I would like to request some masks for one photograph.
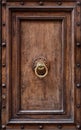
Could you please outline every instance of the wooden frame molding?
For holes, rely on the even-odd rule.
[[[6,73],[8,74],[7,77],[9,77],[9,80],[7,80],[8,91],[6,91],[10,93],[7,93],[8,99],[7,114],[8,112],[8,123],[10,124],[15,123],[19,123],[19,120],[22,120],[22,123],[54,123],[58,123],[56,122],[62,123],[62,122],[63,116],[61,120],[57,119],[57,120],[42,119],[42,121],[39,119],[27,120],[19,117],[22,117],[25,113],[25,117],[28,114],[35,114],[32,116],[36,115],[41,114],[39,113],[46,115],[47,113],[50,114],[54,112],[52,111],[33,111],[28,111],[18,110],[21,109],[20,104],[18,104],[22,101],[17,101],[22,97],[19,95],[14,95],[13,97],[13,87],[14,87],[16,94],[20,93],[19,88],[16,88],[21,85],[19,83],[22,81],[19,81],[19,72],[17,72],[21,69],[18,66],[20,65],[14,66],[14,67],[17,73],[17,77],[18,76],[17,78],[14,72],[14,77],[16,77],[17,81],[17,82],[16,86],[12,86],[15,81],[15,80],[13,81],[11,80],[12,74],[11,74],[13,70],[12,66],[10,65],[16,65],[17,63],[20,64],[21,59],[20,59],[19,55],[20,56],[19,52],[21,49],[19,45],[19,43],[21,44],[19,37],[21,37],[19,28],[20,29],[21,28],[20,23],[20,22],[27,21],[61,21],[62,25],[62,28],[66,29],[65,28],[66,21],[69,22],[68,19],[63,13],[65,11],[68,16],[72,19],[72,23],[70,22],[72,30],[72,34],[73,34],[71,39],[73,40],[71,41],[73,44],[71,47],[72,50],[73,48],[72,52],[74,55],[74,28],[73,30],[74,22],[74,12],[75,6],[57,7],[48,6],[46,7],[23,7],[15,7],[10,6],[7,11],[9,18],[7,22],[8,24],[8,28],[7,32],[11,32],[12,35],[14,35],[12,31],[12,24],[14,25],[14,20],[13,18],[15,18],[16,23],[17,39],[16,44],[15,42],[15,47],[17,47],[18,53],[19,54],[15,53],[15,57],[17,57],[17,58],[15,63],[12,63],[11,59],[13,58],[11,57],[13,53],[11,55],[11,52],[14,52],[12,45],[14,45],[11,40],[13,37],[8,35],[7,44],[8,42],[7,51],[8,52],[7,59],[7,67],[9,67],[11,68],[6,70],[10,70]],[[63,122],[66,123],[74,123],[74,112],[70,110],[67,114],[67,112],[62,112],[62,116],[64,115],[66,117],[64,121]],[[26,11],[30,12],[31,13],[32,11],[36,13],[34,14],[35,16],[37,12],[44,12],[45,14],[46,15],[39,17],[33,16],[23,16],[23,13],[26,13]],[[48,14],[48,9],[50,13],[51,12],[53,11],[58,12],[60,9],[60,17],[56,15],[55,17],[53,16],[46,16],[47,12]],[[72,85],[73,91],[72,89],[71,95],[73,98],[74,89],[74,85]],[[17,118],[14,117],[14,120],[10,113],[13,113],[15,115],[17,114]],[[63,40],[63,41],[62,45],[66,39],[63,39],[67,36],[62,36]],[[60,111],[54,111],[55,115],[57,112],[59,116]],[[13,105],[13,109],[14,108],[12,111],[12,101],[10,100],[13,100],[13,104],[16,106]],[[72,107],[72,103],[70,107],[68,103],[68,108]],[[9,22],[9,19],[12,19],[13,19],[11,24],[11,20]],[[74,68],[72,64],[72,72],[73,74],[73,68]],[[70,111],[72,112],[72,117],[69,116],[71,115]],[[74,79],[73,78],[75,77],[72,77],[72,83]],[[24,12],[21,14],[19,13],[23,11]],[[15,17],[13,17],[13,12],[14,14]],[[72,59],[74,62],[73,56]],[[13,29],[14,31],[14,27],[13,25]],[[16,39],[15,35],[14,38],[15,39]],[[71,89],[70,87],[68,90]],[[13,110],[15,112],[12,112]],[[64,90],[65,91],[68,89]],[[73,103],[74,105],[74,100]],[[61,13],[62,11],[62,15]],[[17,13],[17,15],[15,14]],[[26,15],[28,14],[24,14]],[[10,71],[11,69],[12,71]],[[16,100],[15,98],[16,96]],[[17,111],[18,113],[16,113]],[[15,12],[16,10],[16,13]],[[68,34],[67,35],[68,37]]]

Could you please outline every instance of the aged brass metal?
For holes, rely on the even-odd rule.
[[[42,78],[46,77],[46,76],[48,73],[48,68],[47,64],[44,59],[38,58],[40,59],[37,59],[34,65],[34,71],[36,76],[40,78]]]

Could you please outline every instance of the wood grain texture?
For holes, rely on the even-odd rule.
[[[60,8],[62,9],[60,13],[59,12],[59,8],[49,8],[55,11],[56,9],[56,12],[47,12],[48,8],[44,8],[43,7],[44,11],[40,12],[41,8],[39,8],[39,11],[35,9],[35,12],[26,12],[27,8],[23,9],[24,12],[21,13],[19,8],[18,7],[18,12],[13,12],[12,9],[9,8],[12,12],[10,19],[12,19],[12,24],[9,20],[8,28],[8,32],[11,32],[11,37],[8,33],[8,40],[7,38],[8,45],[7,47],[8,51],[7,56],[9,61],[7,63],[7,67],[10,68],[7,76],[12,80],[7,80],[10,85],[6,85],[8,86],[8,92],[11,92],[11,95],[7,94],[9,98],[8,103],[8,107],[10,107],[11,109],[8,108],[8,117],[15,117],[16,113],[18,119],[13,119],[9,122],[19,122],[19,118],[26,117],[29,115],[29,118],[32,118],[34,123],[38,122],[39,124],[40,119],[44,119],[40,122],[47,122],[48,118],[49,119],[49,123],[57,123],[57,119],[61,123],[63,118],[66,122],[74,122],[73,117],[74,119],[74,108],[72,107],[74,103],[74,98],[72,102],[71,103],[71,98],[73,98],[74,92],[74,58],[74,30],[72,33],[71,27],[73,30],[74,22],[74,18],[73,20],[74,15],[72,8]],[[49,63],[50,66],[48,75],[45,78],[41,80],[37,78],[32,68],[32,64],[35,59],[42,56],[45,57]],[[21,123],[29,123],[33,121],[29,119],[27,120],[23,119]],[[51,119],[51,115],[53,112],[54,116],[52,117],[53,121]],[[72,25],[71,23],[72,18],[73,19]],[[12,114],[11,116],[10,112],[11,110]],[[34,120],[36,119],[34,118],[39,119],[39,120]],[[61,119],[60,117],[59,119],[60,115],[61,113]],[[15,72],[14,70],[15,67]],[[42,114],[41,116],[39,115]],[[16,10],[17,11],[17,7]]]
[[[81,120],[80,112],[81,114],[80,104],[81,100],[80,91],[76,86],[76,82],[80,84],[80,67],[76,69],[76,62],[79,63],[80,57],[80,47],[77,48],[78,50],[76,51],[76,47],[75,45],[77,41],[80,42],[80,32],[81,32],[79,23],[81,19],[80,16],[80,4],[74,0],[68,1],[70,0],[62,1],[60,7],[58,2],[50,0],[44,1],[42,6],[40,5],[40,1],[32,0],[27,0],[29,1],[24,0],[23,2],[16,0],[17,1],[12,1],[6,0],[6,4],[2,4],[3,6],[3,10],[2,25],[7,25],[2,27],[2,37],[3,41],[6,41],[6,47],[3,47],[2,62],[5,63],[5,57],[6,59],[6,67],[2,68],[3,74],[2,79],[3,83],[7,82],[6,89],[2,89],[2,97],[4,98],[6,94],[6,100],[2,100],[2,105],[7,107],[2,109],[2,121],[3,127],[14,129],[47,129],[45,130],[51,129],[55,129],[53,130],[59,129],[63,127],[64,130],[69,129],[74,130],[79,129],[81,124]],[[48,61],[49,65],[48,75],[44,78],[41,79],[36,76],[33,68],[33,64],[36,58],[44,57]],[[76,55],[77,52],[77,57]]]
[[[50,109],[58,110],[62,109],[62,107],[61,105],[63,104],[61,100],[63,98],[59,96],[62,95],[62,90],[63,82],[62,84],[63,78],[63,72],[62,59],[62,38],[60,34],[62,34],[59,32],[62,32],[62,21],[56,21],[51,22],[45,21],[23,21],[25,22],[21,22],[21,109],[24,110],[36,110],[52,110]],[[34,60],[35,59],[42,56],[46,58],[50,65],[50,70],[49,68],[48,76],[45,77],[47,78],[41,79],[43,80],[38,79],[32,69],[32,64]],[[33,81],[33,85],[32,83]]]

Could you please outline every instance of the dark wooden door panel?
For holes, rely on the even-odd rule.
[[[71,1],[72,2],[67,1],[62,3],[51,1],[40,2],[34,1],[20,2],[16,1],[12,2],[8,1],[6,3],[2,1],[2,9],[3,13],[2,20],[2,41],[4,45],[6,42],[6,48],[3,44],[2,51],[2,63],[6,61],[6,71],[3,65],[2,78],[2,84],[3,88],[2,91],[2,95],[3,99],[2,104],[3,109],[2,114],[2,124],[3,128],[10,129],[8,128],[17,129],[47,129],[45,130],[51,129],[55,129],[61,128],[70,130],[76,130],[76,127],[80,129],[81,123],[81,111],[80,106],[81,100],[80,84],[80,75],[81,77],[80,70],[80,44],[81,40],[80,29],[80,7],[79,2]],[[6,88],[4,87],[6,83]]]
[[[40,79],[35,76],[35,74],[32,70],[33,65],[32,64],[36,58],[43,57],[45,57],[48,62],[50,62],[49,64],[52,62],[59,66],[58,68],[59,68],[55,74],[54,77],[56,77],[56,73],[58,74],[60,78],[63,76],[59,75],[64,72],[62,72],[60,73],[60,70],[62,67],[61,58],[59,57],[57,59],[56,64],[52,59],[56,60],[55,59],[54,55],[52,53],[56,52],[55,51],[54,49],[58,49],[58,52],[59,53],[61,53],[60,56],[62,57],[62,52],[59,51],[60,50],[58,44],[60,43],[61,39],[61,38],[58,39],[57,44],[57,48],[53,48],[54,44],[56,38],[56,34],[58,37],[58,35],[60,36],[61,27],[62,27],[60,23],[62,22],[57,22],[57,20],[55,25],[54,26],[54,21],[48,23],[48,19],[47,17],[44,21],[42,17],[40,21],[39,18],[39,16],[36,21],[30,20],[21,21],[21,60],[21,87],[22,85],[21,92],[21,109],[28,110],[26,109],[33,110],[44,110],[49,109],[47,110],[53,109],[51,110],[55,109],[57,110],[62,109],[60,98],[60,95],[56,94],[59,93],[59,88],[53,87],[52,88],[52,84],[57,84],[58,87],[59,85],[59,82],[53,80],[52,71],[54,66],[52,64],[52,67],[50,64],[49,72],[47,73],[51,73],[46,76],[45,80]],[[51,29],[52,30],[53,30],[53,33],[52,35]],[[58,31],[56,32],[54,32],[55,29],[56,30]],[[55,39],[52,40],[53,37],[55,37]],[[58,56],[60,55],[58,54],[54,54]],[[61,82],[63,80],[59,79],[60,81]],[[53,93],[56,92],[57,90],[57,93]],[[31,76],[28,75],[32,74],[31,75]],[[33,85],[32,83],[33,80]],[[61,90],[61,85],[60,88]],[[50,90],[52,89],[53,91]],[[51,37],[50,35],[51,33]],[[50,79],[49,77],[50,75]],[[55,99],[55,103],[54,101]],[[23,43],[25,44],[22,44]],[[26,58],[23,58],[24,57]],[[57,78],[56,79],[57,81]],[[60,83],[61,84],[63,83]]]

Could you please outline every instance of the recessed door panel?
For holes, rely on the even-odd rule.
[[[62,37],[60,34],[61,31],[62,33],[62,20],[58,21],[58,20],[49,21],[45,20],[38,21],[31,21],[27,20],[25,21],[21,21],[21,32],[22,30],[21,37],[21,108],[25,110],[29,109],[30,110],[58,110],[63,109],[62,106],[63,103],[62,98],[62,89],[63,83],[62,85],[63,71],[63,65],[62,56],[63,58],[62,49]],[[33,66],[36,59],[38,59],[40,58],[43,60],[44,57],[46,59],[49,65],[48,72],[47,76],[43,78],[40,79],[35,73],[33,69]],[[57,31],[57,32],[55,31],[56,29]],[[33,80],[33,85],[32,83]],[[57,60],[56,58],[57,56]],[[56,68],[57,66],[57,70]]]

